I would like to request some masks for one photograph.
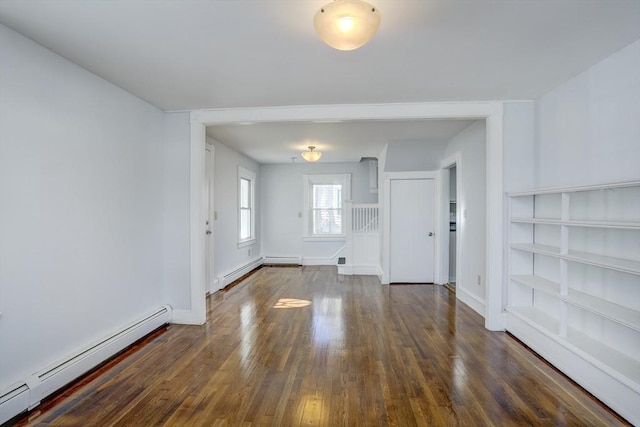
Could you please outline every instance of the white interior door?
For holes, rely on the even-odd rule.
[[[401,283],[434,283],[434,247],[435,185],[433,179],[391,179],[390,184],[390,282]]]
[[[208,145],[206,146],[205,165],[206,182],[205,187],[204,202],[207,207],[206,230],[205,255],[205,292],[212,292],[216,291],[214,284],[214,252],[213,247],[214,243],[213,238],[213,221],[214,217],[213,206],[213,201],[214,153],[213,148]]]

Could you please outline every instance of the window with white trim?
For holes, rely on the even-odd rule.
[[[306,240],[326,240],[344,238],[345,234],[343,219],[344,201],[350,199],[351,174],[333,174],[319,175],[304,175],[304,236]]]
[[[256,174],[253,172],[238,166],[238,247],[249,246],[255,242],[255,180]]]

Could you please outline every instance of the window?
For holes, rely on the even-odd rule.
[[[238,198],[239,204],[238,225],[239,247],[251,245],[255,242],[255,209],[254,205],[255,201],[255,173],[240,167],[238,169],[239,187]]]
[[[306,240],[327,240],[344,238],[345,232],[343,225],[343,217],[344,201],[350,199],[350,174],[341,174],[337,175],[304,175],[304,235]]]

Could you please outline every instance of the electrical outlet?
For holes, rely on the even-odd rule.
[[[302,218],[302,212],[298,212],[298,218]]]
[[[248,249],[248,256],[251,256],[251,249]]]
[[[481,285],[481,275],[477,275],[477,285]]]

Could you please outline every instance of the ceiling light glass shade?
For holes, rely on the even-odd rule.
[[[321,158],[322,154],[321,152],[313,151],[315,148],[315,146],[309,146],[309,151],[304,152],[300,153],[303,158],[303,159],[309,162],[315,162],[319,160]]]
[[[359,48],[371,40],[377,31],[381,20],[381,14],[373,5],[361,0],[336,0],[321,8],[314,17],[314,27],[319,36],[330,46],[339,50],[351,50]]]

